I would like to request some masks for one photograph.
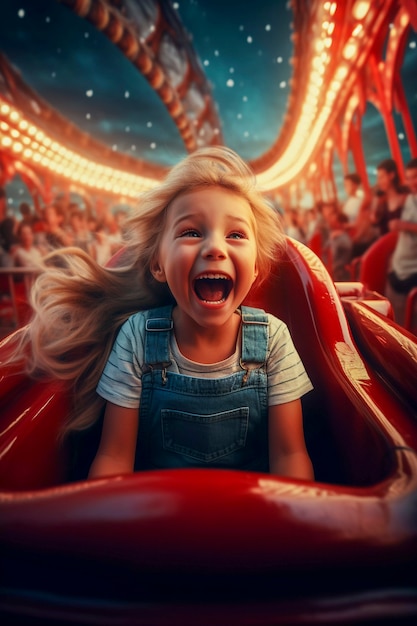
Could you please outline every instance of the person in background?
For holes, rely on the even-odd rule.
[[[43,211],[43,220],[37,224],[35,229],[37,245],[46,253],[62,247],[73,245],[72,237],[68,234],[63,226],[64,220],[64,216],[61,210],[54,203],[45,207]]]
[[[71,245],[73,245],[82,249],[89,254],[93,254],[93,237],[89,229],[85,212],[81,210],[78,204],[71,202],[68,208],[69,212],[68,225],[66,229],[65,229],[72,241]]]
[[[318,212],[317,207],[310,207],[312,208],[305,209],[303,215],[303,228],[305,235],[305,240],[307,246],[316,231],[318,220]]]
[[[0,188],[0,267],[12,267],[14,264],[12,255],[14,246],[17,244],[18,240],[16,234],[17,223],[15,219],[7,214],[8,209],[7,202],[7,195],[4,188]]]
[[[92,255],[99,265],[105,266],[113,255],[113,251],[114,247],[103,224],[95,222],[94,230],[91,231],[93,238],[92,251]],[[89,226],[92,226],[91,221]]]
[[[284,228],[286,235],[299,241],[303,243],[305,242],[305,236],[301,224],[300,213],[298,209],[294,208],[290,208],[284,212]]]
[[[328,237],[325,252],[327,252],[327,267],[334,281],[345,281],[350,280],[350,273],[348,267],[352,257],[352,240],[346,228],[348,222],[348,218],[339,208],[336,203],[325,203],[323,207],[323,214],[326,220],[328,227]]]
[[[417,158],[413,158],[406,166],[406,182],[410,191],[406,198],[400,218],[389,220],[390,231],[398,231],[398,239],[392,256],[390,269],[388,276],[386,294],[393,306],[395,318],[400,325],[404,325],[406,298],[413,287],[417,287]]]
[[[356,172],[344,175],[344,185],[347,198],[342,207],[342,211],[347,216],[348,224],[354,227],[356,222],[363,199],[362,195],[360,194],[361,178]]]
[[[35,237],[32,226],[29,223],[21,222],[18,227],[18,243],[14,249],[13,254],[14,265],[18,267],[24,267],[31,268],[38,267],[41,263],[43,256],[41,249],[35,242]]]
[[[401,183],[396,162],[392,159],[385,159],[377,165],[377,189],[371,205],[371,223],[378,228],[379,235],[387,234],[390,230],[389,221],[398,219],[401,215],[406,195],[406,190]]]
[[[19,206],[19,210],[21,217],[19,221],[19,225],[25,224],[29,224],[30,226],[34,225],[38,218],[33,212],[30,206],[27,202],[21,202]]]

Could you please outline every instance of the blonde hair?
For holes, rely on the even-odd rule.
[[[88,254],[77,248],[65,248],[52,253],[45,259],[43,271],[37,279],[32,291],[33,318],[23,333],[18,350],[27,354],[26,367],[31,376],[46,376],[68,382],[73,401],[72,412],[63,432],[88,428],[98,418],[105,402],[94,392],[120,326],[133,312],[173,302],[169,288],[155,280],[150,270],[152,262],[157,253],[167,211],[171,202],[181,194],[202,187],[221,186],[245,198],[253,211],[257,249],[258,283],[267,277],[271,267],[282,251],[285,240],[279,216],[258,191],[253,173],[240,157],[231,150],[223,147],[212,147],[195,151],[173,168],[162,183],[141,196],[137,209],[126,223],[126,246],[111,267],[101,267]]]

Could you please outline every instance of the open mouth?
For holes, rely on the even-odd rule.
[[[234,282],[226,275],[215,273],[206,273],[208,274],[203,274],[197,277],[194,282],[194,289],[197,296],[201,301],[212,303],[221,303],[225,301],[230,293]]]

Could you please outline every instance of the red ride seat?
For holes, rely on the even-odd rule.
[[[398,232],[389,232],[381,237],[367,249],[360,259],[359,276],[359,281],[362,282],[367,289],[383,294],[385,291],[385,286],[388,269],[391,256],[395,248],[398,236]]]

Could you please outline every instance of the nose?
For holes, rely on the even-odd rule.
[[[204,258],[221,259],[226,258],[225,241],[223,235],[212,233],[205,238],[202,254],[203,254]]]

